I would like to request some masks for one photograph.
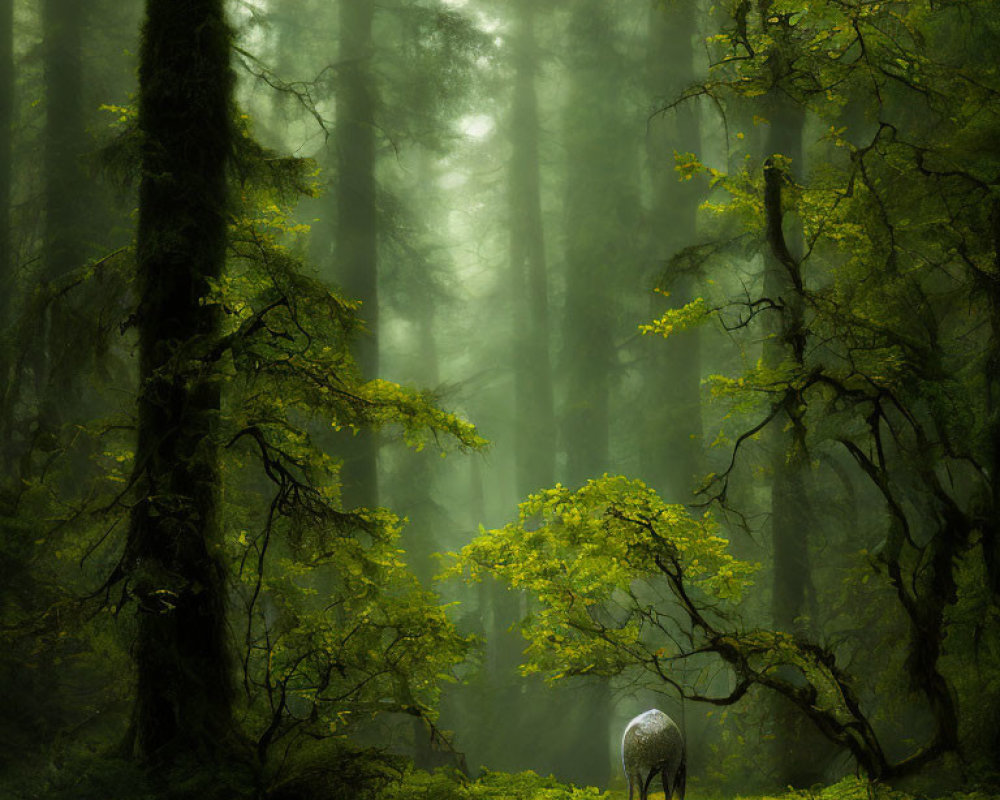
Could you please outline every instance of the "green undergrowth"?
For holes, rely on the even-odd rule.
[[[884,784],[876,784],[860,778],[848,777],[828,786],[806,790],[790,791],[779,796],[781,800],[924,800],[928,798],[938,798],[938,800],[998,800],[1000,796],[1000,787],[987,791],[973,791],[940,793],[917,791],[906,791],[894,788]],[[739,798],[739,800],[773,800],[769,797]]]
[[[291,765],[282,781],[272,782],[239,769],[175,771],[154,781],[132,762],[114,758],[93,758],[66,765],[55,774],[13,783],[0,776],[0,800],[241,800],[475,800],[626,800],[628,792],[619,787],[609,791],[560,783],[554,776],[543,777],[534,772],[507,773],[486,771],[474,781],[454,770],[439,770],[433,773],[406,769],[401,760],[379,761],[360,751],[345,751]],[[900,790],[856,778],[847,778],[828,786],[782,793],[731,796],[695,788],[687,793],[687,800],[1000,800],[1000,789],[991,781],[984,782],[985,790],[942,793]],[[662,792],[651,792],[648,800],[663,800]]]
[[[402,783],[398,783],[389,788],[379,800],[597,800],[611,800],[617,793],[602,792],[594,787],[579,787],[559,783],[553,776],[543,777],[531,771],[516,773],[486,772],[476,781],[465,780],[458,772],[439,771],[432,774],[416,771],[409,774]]]
[[[580,787],[559,783],[553,776],[543,777],[531,771],[516,773],[486,772],[478,779],[471,782],[456,772],[439,771],[431,774],[414,770],[401,782],[394,783],[380,796],[380,800],[623,800],[629,795],[623,790],[601,791],[594,787]],[[883,785],[871,783],[863,779],[850,777],[828,786],[771,795],[740,795],[732,800],[924,800],[932,796],[945,800],[1000,800],[1000,788],[994,791],[954,792],[941,795],[912,794]],[[722,796],[704,795],[699,792],[688,792],[688,800],[723,800]],[[650,800],[664,800],[661,791],[649,795]]]

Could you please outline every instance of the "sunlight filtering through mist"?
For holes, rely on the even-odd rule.
[[[458,123],[459,130],[466,136],[473,139],[482,139],[489,135],[493,130],[495,126],[495,121],[491,117],[483,115],[470,115],[460,119]]]

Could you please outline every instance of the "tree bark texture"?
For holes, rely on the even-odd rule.
[[[132,515],[126,562],[130,591],[139,604],[139,623],[135,654],[138,681],[135,716],[138,750],[143,761],[170,763],[184,756],[211,761],[232,731],[230,656],[226,642],[224,569],[217,555],[219,475],[216,437],[220,400],[219,381],[205,355],[219,332],[218,308],[205,301],[211,282],[222,274],[226,251],[227,166],[232,150],[233,78],[229,65],[231,34],[225,19],[223,0],[148,0],[140,54],[139,89],[139,126],[143,137],[138,232],[140,384],[135,484],[140,496]]]

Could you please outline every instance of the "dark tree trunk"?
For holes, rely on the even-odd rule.
[[[43,259],[46,279],[56,278],[81,265],[81,246],[85,188],[81,160],[85,145],[81,69],[82,23],[86,4],[73,0],[42,0],[44,38],[43,45],[46,97],[45,154],[45,226]]]
[[[809,603],[814,595],[809,550],[809,531],[814,527],[808,483],[810,461],[807,446],[803,399],[789,387],[781,400],[782,411],[771,424],[769,441],[771,472],[772,616],[775,629],[809,638],[812,627],[808,621]],[[764,295],[783,307],[774,315],[769,337],[764,344],[763,360],[766,367],[775,369],[790,361],[798,371],[803,369],[806,343],[803,286],[800,262],[792,250],[800,250],[801,235],[798,220],[787,221],[782,207],[783,183],[802,173],[804,110],[779,91],[769,94],[769,126],[764,165],[766,232]],[[776,784],[783,786],[806,787],[822,780],[825,762],[832,754],[829,746],[796,708],[782,697],[774,696],[769,709],[773,733],[771,752]],[[776,83],[785,72],[780,37],[776,34],[778,44],[771,49],[769,61]],[[780,168],[774,157],[779,155],[791,160],[791,174]]]
[[[515,439],[516,489],[519,499],[555,483],[555,426],[549,342],[548,280],[540,196],[538,103],[535,85],[538,59],[534,28],[535,0],[517,0],[517,32],[512,44],[514,49],[515,80],[510,118],[511,160],[509,169],[510,257],[514,335]]]
[[[139,82],[139,126],[143,136],[138,235],[140,377],[139,420],[135,483],[140,495],[132,516],[126,563],[130,590],[139,604],[139,625],[135,653],[138,680],[135,719],[139,756],[148,762],[168,764],[183,756],[211,761],[232,732],[231,665],[226,641],[224,568],[217,555],[219,478],[216,433],[219,410],[219,383],[211,365],[200,359],[220,330],[217,308],[204,302],[211,281],[222,274],[226,249],[227,167],[232,145],[232,75],[229,64],[231,35],[224,16],[224,0],[149,0],[141,44]]]
[[[363,377],[370,379],[377,374],[379,357],[378,334],[379,318],[377,279],[377,233],[374,118],[376,99],[371,70],[373,50],[372,27],[375,6],[373,0],[340,0],[340,79],[336,104],[337,190],[336,262],[339,279],[349,299],[361,300],[360,315],[368,330],[358,338],[354,352]],[[365,430],[356,435],[338,437],[339,451],[345,462],[342,475],[345,506],[374,507],[378,502],[377,463],[377,440],[373,431]]]
[[[13,0],[0,0],[0,329],[6,328],[9,323],[10,303],[10,294],[13,288],[14,257],[11,224],[12,178],[12,145],[14,101],[13,24]]]
[[[680,307],[694,299],[695,276],[680,264],[670,264],[671,257],[696,241],[696,215],[702,192],[695,181],[679,182],[675,167],[674,152],[700,152],[698,109],[691,101],[662,114],[655,111],[677,98],[694,79],[692,39],[695,33],[695,5],[690,3],[665,4],[655,0],[651,1],[647,67],[650,94],[657,104],[647,128],[647,157],[652,186],[650,233],[653,263],[647,286],[669,290],[669,298],[650,292],[650,317],[659,317],[667,307]],[[702,434],[700,392],[700,332],[696,329],[676,334],[667,339],[645,337],[642,344],[647,357],[640,450],[642,478],[675,503],[690,500],[700,469]]]
[[[45,222],[42,254],[43,280],[51,281],[84,264],[87,186],[82,167],[86,139],[83,114],[82,29],[86,4],[75,0],[42,0],[42,14],[44,38],[42,47],[46,98],[46,120],[44,134],[44,184]],[[79,368],[72,316],[65,304],[59,303],[49,307],[42,337],[38,381],[41,427],[44,434],[52,436],[62,423],[66,404],[71,395],[72,375]]]
[[[13,20],[14,0],[0,0],[0,331],[6,331],[10,325],[13,310],[11,296],[14,289],[15,256],[13,243],[11,214],[12,204],[14,99]],[[14,354],[3,348],[0,352],[0,461],[5,476],[10,473],[13,447],[13,423],[11,411],[14,393],[12,363]]]
[[[984,526],[982,545],[988,583],[994,602],[1000,606],[1000,272],[995,271],[993,275],[986,277],[990,328],[989,353],[986,378],[990,488],[990,512]],[[1000,202],[994,202],[991,217],[995,268],[1000,269]]]
[[[780,631],[806,633],[796,621],[806,612],[811,573],[808,552],[808,531],[812,526],[809,500],[805,479],[809,466],[801,398],[790,390],[782,400],[783,412],[772,425],[771,531],[774,563],[772,604],[774,624]],[[785,239],[783,228],[785,219],[781,206],[781,182],[792,177],[775,167],[765,167],[769,247],[765,260],[764,295],[783,306],[781,314],[775,314],[770,337],[764,344],[764,364],[774,370],[789,360],[800,370],[803,366],[805,343],[802,290],[798,262],[793,258],[784,258],[775,251],[775,236]],[[790,159],[794,175],[801,169],[804,111],[778,98],[770,112],[770,130],[766,145],[768,160],[776,153]],[[799,238],[796,232],[790,232],[792,242]]]

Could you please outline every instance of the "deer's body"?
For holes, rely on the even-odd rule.
[[[675,791],[680,799],[684,800],[686,777],[686,758],[683,737],[678,727],[670,717],[655,708],[636,717],[627,725],[622,741],[622,760],[629,789],[629,800],[633,799],[633,790],[638,787],[640,800],[647,800],[650,782],[658,772],[661,776],[665,800],[669,800]]]

